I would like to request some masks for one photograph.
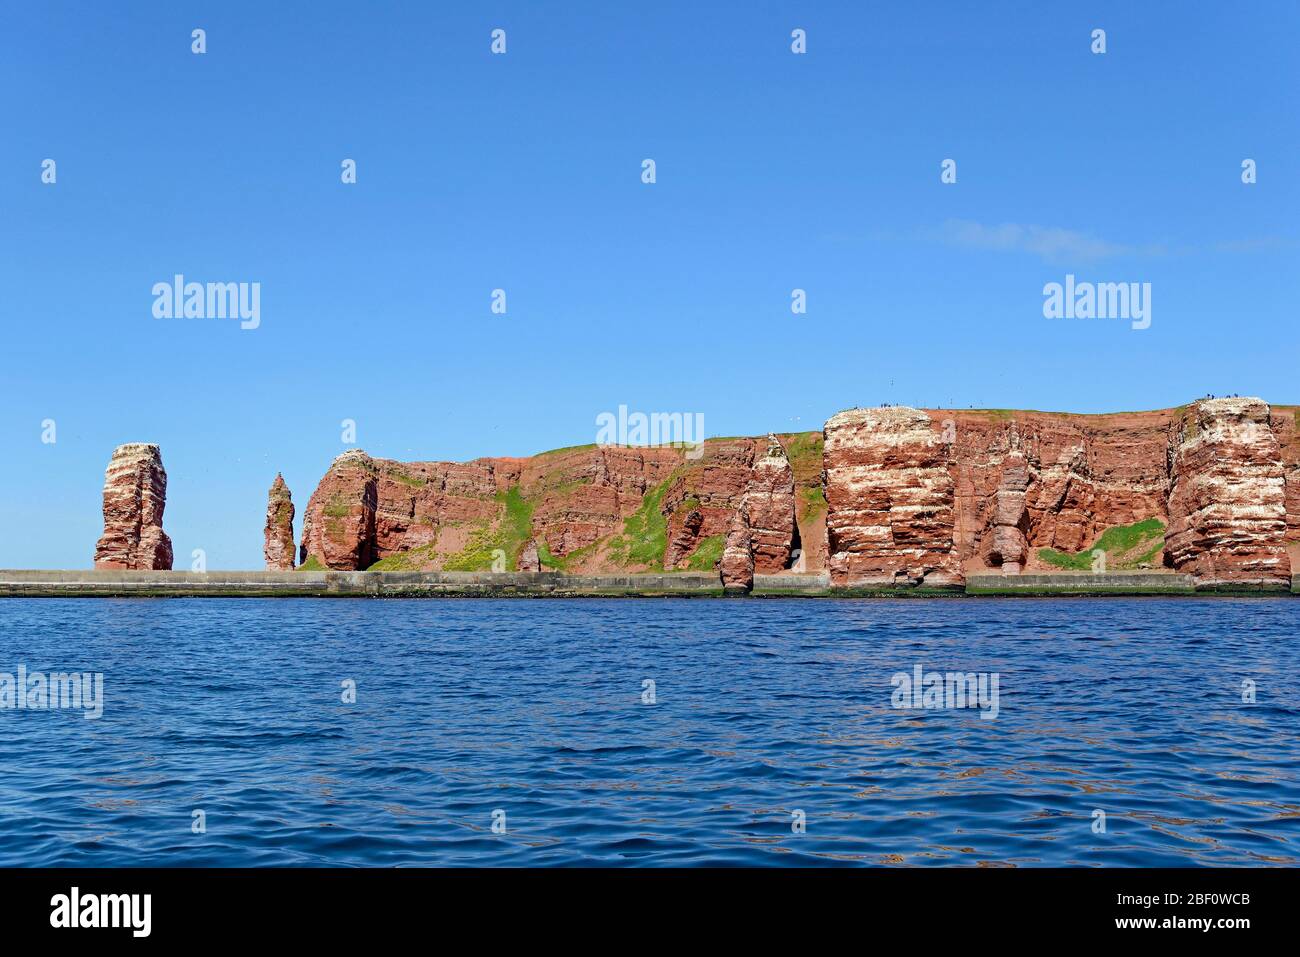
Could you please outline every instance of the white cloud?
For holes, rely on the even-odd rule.
[[[1052,263],[1099,260],[1116,256],[1163,253],[1164,249],[1158,246],[1138,247],[1110,242],[1084,233],[1063,228],[1010,223],[992,226],[972,221],[952,219],[946,222],[939,230],[936,238],[944,243],[965,248],[995,251],[1010,251],[1030,253]]]

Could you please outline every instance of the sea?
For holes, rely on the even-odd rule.
[[[1300,601],[1285,598],[923,599],[78,599],[0,599],[0,866],[136,866],[1099,867],[1300,865]]]

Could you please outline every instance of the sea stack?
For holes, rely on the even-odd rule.
[[[518,561],[518,568],[519,572],[538,573],[542,570],[537,542],[531,538],[525,545],[520,554]]]
[[[269,491],[265,530],[264,554],[267,571],[292,571],[294,567],[294,550],[293,526],[295,511],[290,492],[281,474],[278,473]]]
[[[103,492],[104,533],[97,543],[94,559],[95,569],[142,570],[171,570],[173,561],[172,543],[162,528],[166,497],[167,479],[158,445],[131,442],[120,446],[114,452],[106,471]]]
[[[775,435],[768,434],[766,453],[756,459],[743,502],[749,527],[754,570],[759,573],[775,574],[787,569],[791,563],[791,552],[799,543],[795,501],[795,482],[786,451]]]
[[[734,514],[725,540],[723,553],[719,565],[719,570],[724,592],[728,594],[748,594],[753,587],[755,565],[749,518],[746,507],[743,503]]]

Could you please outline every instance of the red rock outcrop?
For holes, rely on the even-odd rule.
[[[293,571],[295,549],[293,531],[295,511],[290,492],[281,475],[278,473],[268,493],[268,502],[264,538],[264,556],[267,570],[275,571]]]
[[[1286,549],[1287,517],[1285,472],[1279,442],[1273,431],[1269,406],[1259,399],[1227,398],[1200,401],[1185,409],[1178,421],[1177,443],[1173,451],[1168,533],[1166,550],[1174,569],[1193,573],[1199,581],[1244,584],[1287,584],[1290,580],[1290,563]]]
[[[331,569],[365,569],[376,561],[376,541],[379,471],[373,459],[360,450],[350,450],[337,457],[310,499],[304,517],[300,564],[307,564],[312,557],[322,566]]]
[[[1300,408],[1293,406],[1272,406],[1270,424],[1279,444],[1284,474],[1287,527],[1286,539],[1293,571],[1300,562]]]
[[[949,469],[949,449],[925,412],[903,406],[843,411],[827,421],[824,432],[824,486],[828,504],[827,525],[830,575],[836,585],[944,585],[962,581],[961,569],[954,538],[956,487]]]
[[[987,410],[920,410],[895,407],[842,413],[828,421],[825,433],[827,523],[832,581],[838,585],[962,581],[965,571],[998,568],[1007,573],[1054,570],[1037,557],[1041,549],[1077,554],[1094,546],[1105,530],[1155,519],[1169,528],[1163,563],[1173,570],[1192,572],[1201,584],[1281,584],[1291,572],[1286,543],[1300,541],[1300,485],[1292,487],[1290,476],[1300,477],[1300,443],[1293,415],[1272,410],[1260,399],[1201,400],[1183,409],[1099,415]],[[1161,565],[1160,540],[1156,537],[1151,564]]]
[[[520,555],[518,563],[518,572],[538,573],[542,570],[539,554],[536,542],[530,539],[525,545]]]
[[[467,463],[423,462],[401,463],[351,451],[337,458],[309,500],[304,516],[301,557],[325,568],[350,569],[372,567],[436,570],[480,568],[495,546],[507,552],[507,568],[522,568],[526,540],[535,540],[539,555],[570,572],[671,570],[708,567],[716,561],[695,556],[706,545],[710,556],[719,555],[732,518],[753,483],[756,497],[762,487],[768,499],[759,528],[761,568],[777,572],[788,565],[792,537],[798,542],[794,513],[794,491],[788,463],[764,464],[767,441],[747,438],[707,441],[699,457],[688,458],[684,448],[593,446],[559,450],[524,459],[486,458]],[[667,544],[661,556],[652,559],[631,537],[662,520]],[[814,533],[822,515],[806,519]]]
[[[1024,530],[1027,524],[1026,491],[1029,480],[1028,468],[1023,453],[1016,452],[1008,455],[1005,461],[999,486],[995,494],[993,542],[990,556],[994,564],[999,565],[1005,574],[1018,574],[1024,565],[1028,549]]]
[[[746,508],[742,505],[732,516],[720,564],[720,574],[724,591],[730,593],[747,593],[752,590],[755,570],[755,563],[752,545],[752,533]]]
[[[114,452],[106,471],[103,492],[104,533],[98,541],[93,563],[96,569],[171,570],[173,561],[172,543],[162,528],[166,497],[167,479],[158,445],[132,443],[119,446]]]
[[[756,573],[771,574],[778,573],[790,567],[792,550],[799,544],[796,518],[794,477],[785,450],[775,436],[769,434],[766,452],[756,460],[752,468],[743,503],[750,529],[754,566]]]
[[[662,566],[667,570],[687,568],[690,555],[706,540],[727,536],[735,512],[740,506],[750,483],[757,450],[756,439],[721,439],[706,443],[702,457],[695,461],[686,461],[677,469],[662,499],[661,510],[668,518],[669,546]]]
[[[777,574],[791,567],[793,551],[798,547],[799,535],[796,519],[795,482],[785,449],[774,435],[769,435],[763,454],[754,459],[744,484],[744,491],[737,506],[732,508],[719,569],[724,590],[746,592],[752,589],[755,573]]]
[[[1290,572],[1289,552],[1300,554],[1300,443],[1294,407],[1269,407],[1259,399],[1202,400],[1184,408],[1102,415],[986,410],[853,409],[830,418],[823,432],[707,441],[697,459],[676,447],[579,446],[524,458],[485,458],[466,463],[396,462],[353,451],[337,458],[305,508],[301,554],[328,568],[479,569],[504,551],[507,569],[533,568],[533,541],[538,565],[578,574],[718,568],[731,587],[744,588],[754,573],[829,570],[834,585],[949,585],[980,569],[1055,571],[1063,556],[1074,562],[1110,529],[1148,524],[1114,570],[1152,565],[1192,572],[1202,583],[1278,583]]]

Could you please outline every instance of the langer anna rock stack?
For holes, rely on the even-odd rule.
[[[158,445],[131,442],[115,449],[106,471],[103,492],[104,532],[97,544],[94,559],[96,569],[155,570],[171,570],[173,561],[172,543],[162,527],[166,498],[167,480]]]

